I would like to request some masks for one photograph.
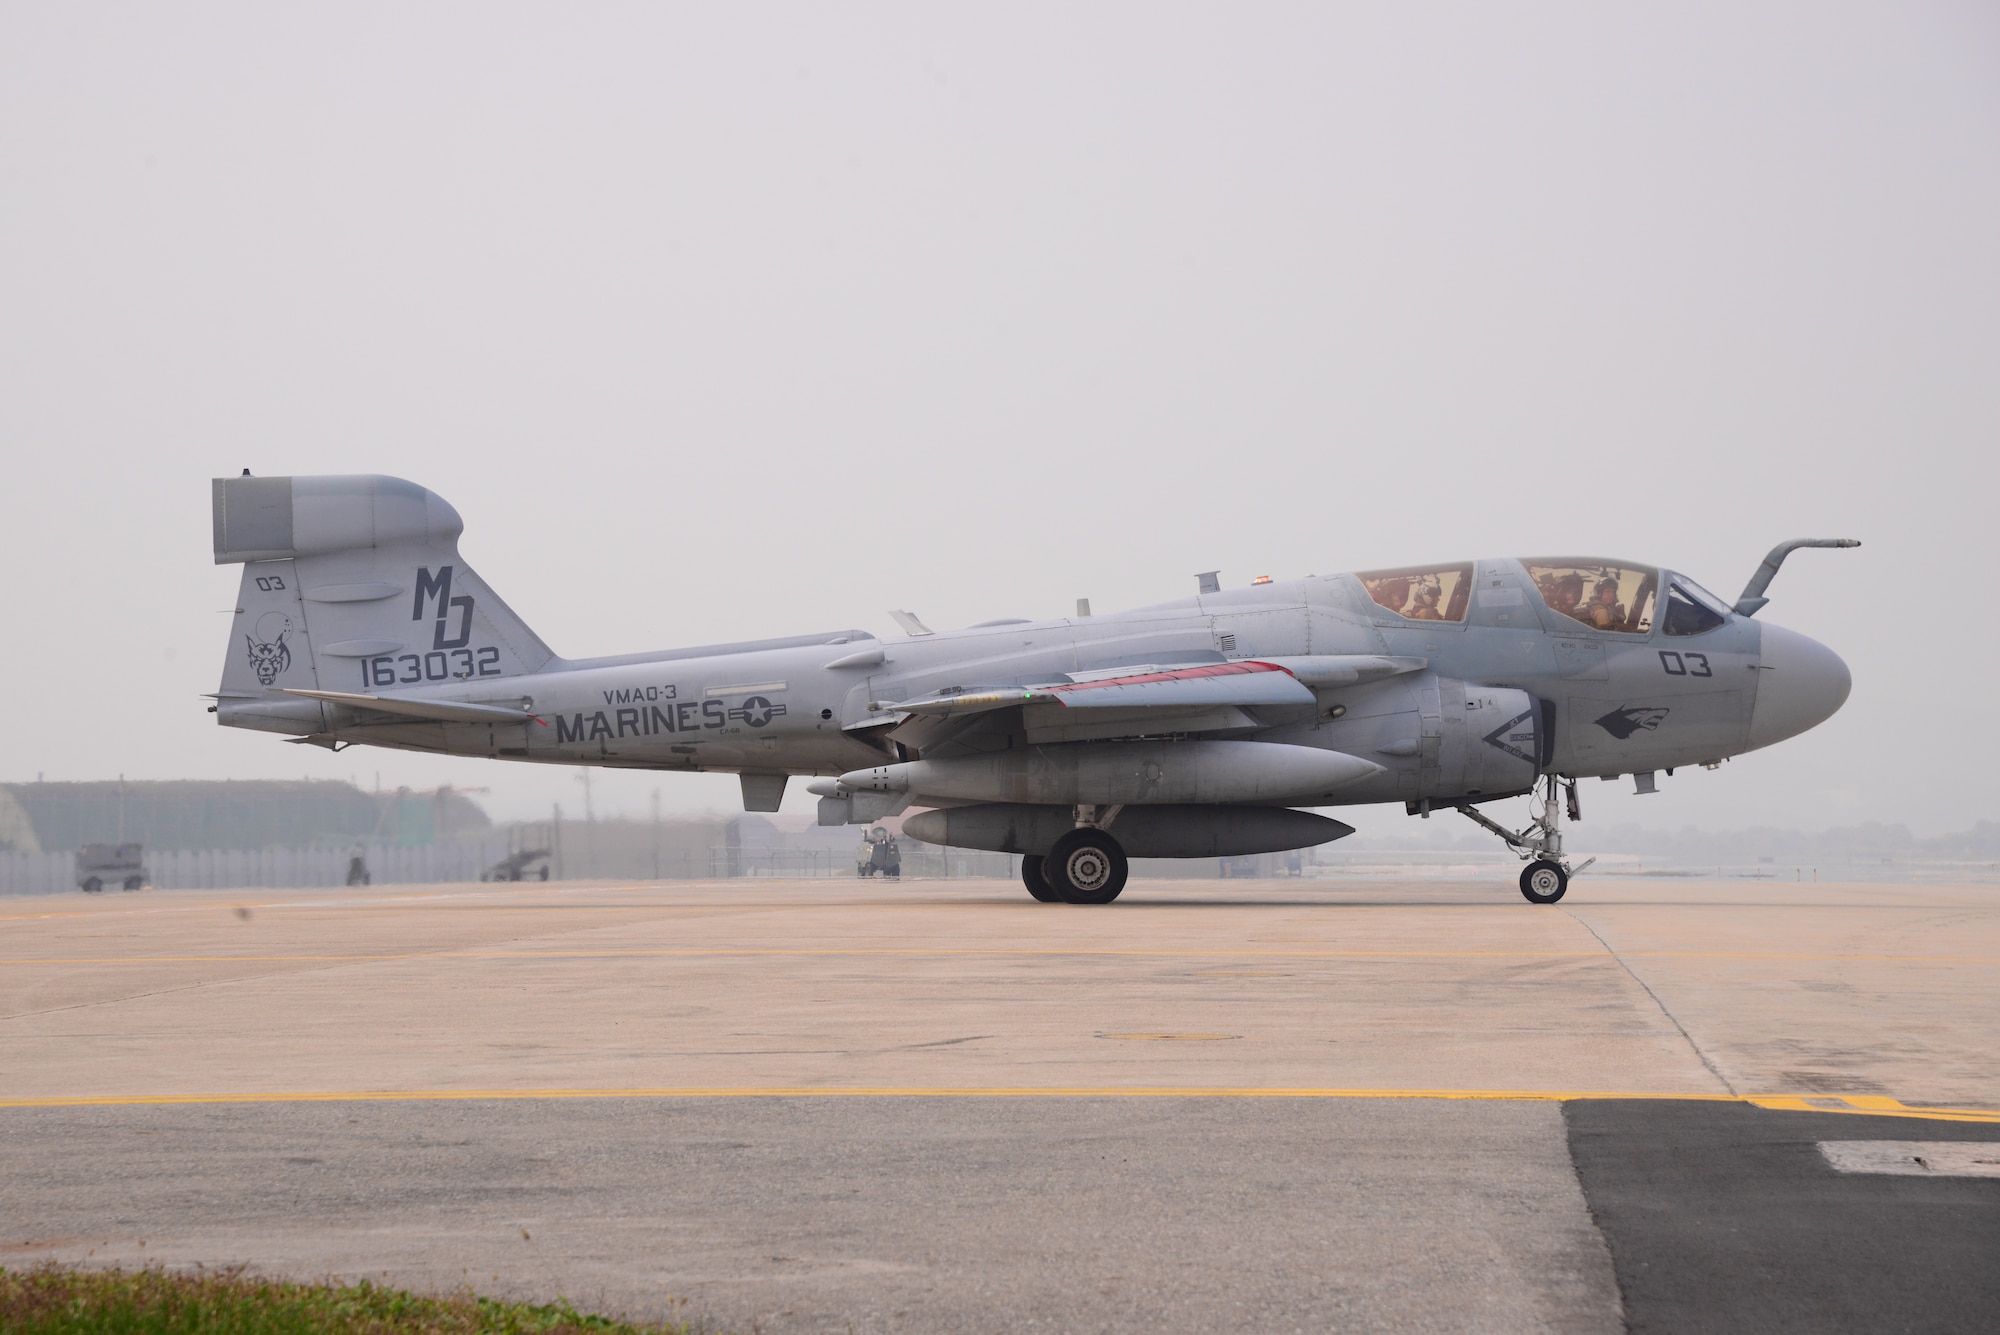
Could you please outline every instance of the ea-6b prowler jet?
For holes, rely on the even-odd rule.
[[[1500,837],[1527,862],[1519,887],[1534,904],[1560,900],[1575,870],[1564,851],[1564,820],[1579,820],[1578,779],[1633,775],[1640,793],[1679,766],[1719,762],[1798,734],[1831,716],[1848,697],[1850,673],[1835,653],[1803,635],[1753,619],[1784,556],[1799,546],[1858,546],[1853,540],[1797,540],[1775,547],[1733,606],[1669,569],[1595,557],[1504,558],[1273,581],[1225,591],[1207,574],[1196,597],[1120,613],[1045,621],[1001,620],[937,634],[904,612],[901,639],[848,630],[585,660],[558,658],[459,556],[460,515],[432,491],[386,476],[250,477],[213,482],[214,560],[245,565],[217,705],[218,722],[337,749],[348,744],[576,765],[739,773],[745,810],[776,811],[790,776],[812,776],[821,825],[867,823],[920,806],[903,828],[923,842],[1020,854],[1026,887],[1037,900],[1103,905],[1124,888],[1128,857],[1211,857],[1303,848],[1352,834],[1351,826],[1299,808],[1398,802],[1412,815],[1454,808]],[[1484,816],[1480,803],[1531,794],[1532,822],[1515,832]]]

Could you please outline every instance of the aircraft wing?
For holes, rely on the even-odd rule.
[[[1312,690],[1282,668],[1261,662],[1245,661],[1139,670],[1117,669],[1112,676],[1094,672],[1073,674],[1070,683],[1049,687],[1044,696],[1067,709],[1193,707],[1313,704]]]
[[[1031,704],[1053,704],[1067,710],[1156,708],[1177,710],[1314,704],[1314,688],[1347,685],[1423,669],[1425,659],[1367,655],[1281,657],[1209,664],[1125,667],[1073,673],[1064,681],[1035,685],[951,691],[904,702],[881,702],[883,714],[945,718]]]
[[[537,717],[530,711],[519,707],[433,699],[421,699],[292,688],[281,688],[284,694],[319,700],[356,709],[412,718],[445,722],[510,723],[530,721]]]

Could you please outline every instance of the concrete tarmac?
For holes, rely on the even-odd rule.
[[[1895,1110],[1893,1140],[1999,1133],[2000,899],[1992,887],[1621,883],[1581,878],[1558,907],[1527,906],[1507,885],[1408,881],[1142,882],[1107,909],[1037,904],[1001,883],[735,882],[74,896],[0,903],[0,1257],[222,1263],[575,1301],[741,1330],[1616,1329],[1664,1309],[1628,1263],[1671,1235],[1605,1222],[1606,1156],[1577,1139],[1579,1109],[1639,1127],[1654,1107],[1753,1119],[1752,1140],[1791,1118],[1873,1127],[1857,1110]],[[1645,1184],[1669,1214],[1734,1208],[1694,1181],[1680,1192]],[[1690,1273],[1667,1283],[1728,1327],[1730,1298]],[[1972,1215],[1997,1207],[1992,1180],[1955,1186]]]
[[[803,1097],[36,1109],[4,1115],[0,1160],[12,1221],[30,1217],[41,1238],[8,1239],[18,1251],[179,1265],[239,1258],[282,1273],[368,1275],[406,1286],[542,1298],[560,1294],[598,1310],[693,1316],[734,1331],[1616,1330],[1618,1305],[1610,1261],[1568,1162],[1559,1105],[1417,1101]]]

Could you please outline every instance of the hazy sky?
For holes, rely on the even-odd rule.
[[[464,553],[560,653],[586,655],[851,626],[894,632],[884,608],[911,607],[936,626],[1136,605],[1192,593],[1192,572],[1220,566],[1226,582],[1481,555],[1590,551],[1676,565],[1732,599],[1768,546],[1791,535],[1860,536],[1862,550],[1796,555],[1762,615],[1834,645],[1856,675],[1848,708],[1810,735],[1640,797],[1593,784],[1590,816],[1655,824],[1824,826],[1878,817],[1934,832],[1993,815],[1996,710],[1970,686],[1992,677],[2000,612],[2000,19],[1990,4],[1604,5],[127,5],[0,3],[0,626],[0,778],[324,776],[483,787],[502,816],[581,804],[573,771],[362,750],[336,755],[214,725],[199,694],[216,688],[239,570],[210,563],[210,476],[384,471],[437,489],[465,515]],[[736,807],[734,778],[599,773],[598,812]],[[1401,827],[1396,807],[1356,815],[1363,828]]]

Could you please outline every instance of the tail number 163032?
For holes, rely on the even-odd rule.
[[[504,675],[499,663],[500,651],[496,646],[460,648],[445,651],[436,650],[422,654],[408,653],[396,656],[379,656],[362,660],[364,687],[381,687]]]

